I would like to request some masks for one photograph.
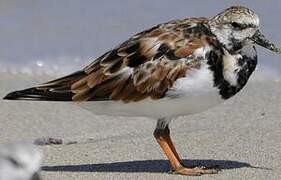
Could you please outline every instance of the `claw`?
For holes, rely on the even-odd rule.
[[[221,170],[217,169],[202,167],[189,168],[185,167],[180,167],[173,171],[174,174],[186,175],[191,176],[200,176],[206,174],[216,174]]]

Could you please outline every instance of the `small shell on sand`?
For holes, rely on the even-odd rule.
[[[63,140],[62,139],[50,138],[37,138],[39,139],[35,139],[34,142],[35,145],[43,145],[41,146],[46,145],[59,145],[63,144]]]

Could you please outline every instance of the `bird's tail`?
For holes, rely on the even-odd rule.
[[[68,92],[61,93],[63,92],[52,92],[51,90],[47,90],[39,89],[36,87],[32,87],[34,88],[23,89],[25,90],[15,91],[10,93],[6,95],[3,99],[8,100],[31,100],[50,101],[71,101],[72,99],[72,93],[68,91]]]
[[[8,100],[31,100],[50,101],[72,101],[73,92],[71,90],[71,85],[82,78],[86,75],[83,70],[70,75],[51,81],[38,86],[18,91],[12,92],[5,96],[3,99]]]

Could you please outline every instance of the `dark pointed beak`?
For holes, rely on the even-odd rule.
[[[261,30],[257,30],[253,37],[250,39],[252,40],[257,44],[274,52],[281,54],[281,48],[277,46],[274,44],[263,35],[260,31]]]

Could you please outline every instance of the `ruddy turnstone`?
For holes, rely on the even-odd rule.
[[[170,138],[170,131],[168,126],[172,118],[183,115],[187,115],[203,111],[216,105],[232,97],[244,87],[257,64],[257,53],[254,45],[257,44],[277,53],[281,53],[281,49],[266,39],[259,29],[259,19],[256,13],[245,7],[239,6],[232,6],[212,18],[186,18],[163,23],[135,35],[125,42],[96,59],[82,70],[70,75],[24,90],[13,92],[7,95],[4,99],[21,100],[82,101],[90,101],[84,106],[98,114],[129,116],[145,116],[158,119],[154,134],[157,141],[169,160],[173,171],[183,175],[199,175],[217,173],[215,169],[193,168],[188,168],[184,166]]]

